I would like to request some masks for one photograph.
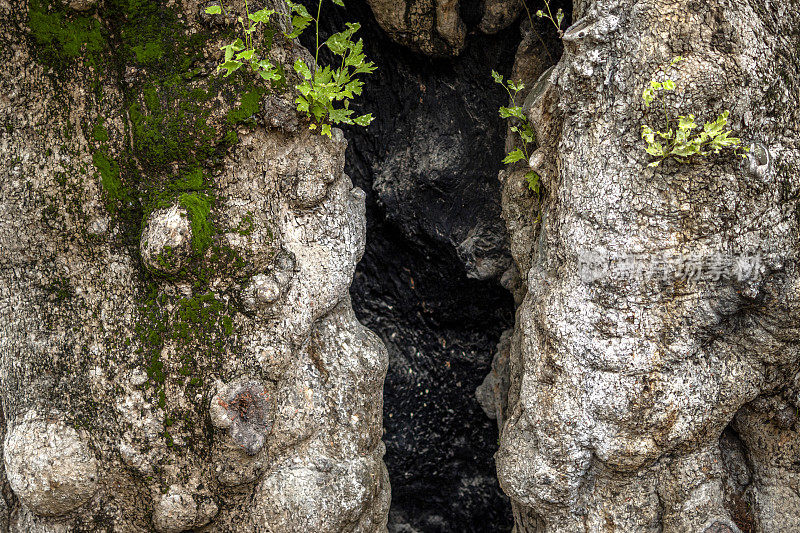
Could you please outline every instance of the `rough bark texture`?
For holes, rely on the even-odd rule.
[[[480,11],[477,29],[486,34],[494,34],[512,25],[523,10],[523,5],[520,0],[497,0],[467,1],[468,6],[463,7],[460,0],[367,0],[371,7],[379,24],[395,41],[427,55],[440,57],[457,56],[465,49],[467,33],[470,29],[464,18],[464,12]],[[480,4],[475,10],[471,4]]]
[[[798,163],[800,4],[749,1],[598,0],[575,3],[574,23],[564,35],[565,55],[527,99],[539,146],[530,163],[544,181],[539,224],[535,199],[520,193],[523,169],[505,173],[504,211],[522,284],[516,328],[495,365],[496,413],[503,421],[497,469],[502,488],[512,497],[517,531],[779,532],[799,529],[800,499],[797,494],[798,324]],[[640,136],[641,123],[657,124],[662,110],[645,108],[640,94],[651,78],[662,79],[671,59],[680,54],[687,59],[669,71],[678,89],[665,100],[673,115],[694,113],[702,122],[730,108],[731,128],[754,148],[744,162],[729,153],[681,164],[673,161],[651,170]],[[749,277],[707,275],[720,256],[727,273],[738,256],[760,257],[760,264]],[[580,262],[593,257],[608,269],[599,276],[586,276]],[[680,274],[689,259],[702,269],[692,277]],[[644,270],[621,268],[630,257],[644,262]]]
[[[103,5],[0,2],[0,338],[3,425],[3,466],[0,529],[21,532],[90,531],[384,531],[390,496],[381,440],[382,386],[388,360],[381,341],[355,320],[347,291],[365,239],[364,195],[343,172],[345,141],[338,130],[331,140],[309,133],[294,111],[291,92],[256,84],[247,75],[222,81],[213,74],[222,40],[229,39],[232,23],[216,24],[195,1],[170,5],[108,0]],[[271,56],[287,68],[307,51],[276,36]]]

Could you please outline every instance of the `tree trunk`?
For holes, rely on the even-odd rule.
[[[363,195],[343,172],[345,140],[338,130],[331,140],[310,132],[294,109],[294,61],[300,56],[311,62],[308,52],[276,32],[270,58],[285,70],[287,83],[271,88],[244,71],[224,80],[214,70],[235,29],[233,16],[222,22],[204,13],[206,4],[192,0],[166,4],[123,0],[54,2],[0,1],[0,286],[0,370],[4,440],[0,529],[21,532],[90,531],[385,531],[390,489],[382,457],[382,385],[387,363],[384,346],[353,315],[347,290],[365,242]]]
[[[521,202],[536,203],[521,192],[524,169],[504,173],[504,210],[522,283],[515,332],[506,351],[509,385],[497,467],[501,485],[512,498],[517,531],[660,531],[667,532],[794,531],[800,529],[797,453],[798,365],[798,199],[800,56],[800,4],[747,1],[597,0],[576,4],[572,24],[563,37],[565,55],[528,98],[539,145],[530,162],[542,179],[541,222]],[[663,81],[667,76],[675,80],[676,91],[659,95],[671,116],[694,114],[701,125],[730,109],[730,128],[752,148],[744,161],[729,151],[684,162],[669,160],[652,169],[641,135],[641,125],[662,126],[660,102],[647,109],[641,95],[651,79]],[[680,55],[686,58],[670,68],[672,58]]]

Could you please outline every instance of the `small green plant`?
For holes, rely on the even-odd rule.
[[[549,19],[557,30],[559,37],[563,36],[564,32],[561,27],[564,17],[563,9],[559,8],[554,16],[551,10],[549,0],[543,0],[545,5],[546,11],[539,9],[536,13],[537,17]],[[527,11],[527,5],[525,5],[524,0],[521,0],[526,8]]]
[[[723,149],[730,148],[744,157],[745,148],[741,148],[741,139],[730,136],[732,131],[726,128],[729,110],[723,111],[714,122],[706,122],[701,130],[694,132],[699,128],[693,114],[677,116],[677,123],[670,115],[665,102],[662,102],[666,131],[655,130],[647,125],[642,125],[642,137],[647,144],[645,151],[656,159],[647,166],[655,167],[668,158],[673,158],[680,163],[688,163],[691,157],[697,155],[703,156],[720,153]],[[674,80],[668,78],[662,82],[651,80],[641,95],[646,107],[650,107],[660,91],[674,91],[676,86]],[[685,59],[677,55],[669,65],[670,69]]]
[[[300,58],[292,65],[303,80],[295,87],[299,93],[295,101],[298,111],[305,114],[312,122],[309,127],[313,130],[319,128],[321,134],[331,137],[331,126],[341,124],[368,126],[373,120],[372,114],[355,116],[350,104],[353,98],[362,94],[363,82],[357,75],[371,73],[376,69],[375,64],[367,60],[363,50],[363,40],[353,41],[354,34],[361,28],[359,23],[346,23],[347,29],[331,36],[324,42],[320,44],[319,24],[324,0],[319,0],[316,16],[312,16],[303,5],[288,0],[284,0],[291,14],[292,32],[284,35],[289,39],[296,39],[314,22],[316,42],[314,65],[310,66]],[[246,20],[240,16],[237,20],[244,34],[244,41],[240,38],[222,48],[225,52],[225,59],[218,67],[218,71],[224,70],[226,78],[245,64],[249,64],[252,70],[266,80],[280,80],[279,70],[266,59],[269,50],[258,50],[252,37],[259,24],[271,25],[270,18],[276,14],[275,10],[262,9],[251,14],[245,0]],[[319,69],[319,53],[324,46],[335,56],[342,59],[338,67],[325,66]],[[208,14],[223,14],[224,4],[205,9]],[[344,7],[343,0],[329,0],[338,6]]]
[[[240,38],[220,48],[224,51],[224,61],[217,66],[217,72],[225,71],[223,76],[226,78],[246,64],[250,66],[252,71],[260,76],[265,80],[279,81],[280,77],[279,71],[267,58],[268,50],[258,50],[255,45],[253,35],[261,24],[270,26],[270,18],[275,14],[275,10],[262,9],[250,14],[247,0],[245,0],[245,11],[246,19],[241,16],[237,16],[237,23],[241,28],[244,37],[244,41]],[[227,14],[223,3],[220,0],[220,5],[216,5],[206,8],[206,13],[214,15]]]
[[[509,95],[510,101],[510,107],[500,106],[499,113],[501,117],[512,121],[511,130],[518,135],[521,141],[521,146],[510,151],[502,161],[506,165],[512,164],[522,160],[529,161],[531,153],[530,148],[535,139],[534,131],[530,122],[522,111],[522,107],[517,104],[518,95],[525,87],[522,82],[507,81],[496,71],[492,70],[491,74],[495,82],[501,85]],[[539,175],[531,169],[524,176],[528,184],[529,189],[539,194]]]

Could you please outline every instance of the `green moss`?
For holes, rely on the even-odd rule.
[[[223,142],[227,145],[235,145],[238,141],[238,133],[234,130],[230,130],[226,132],[223,138]]]
[[[173,261],[175,258],[174,250],[172,246],[165,245],[162,252],[157,255],[156,262],[166,271],[171,271],[173,267]]]
[[[108,194],[112,202],[109,205],[109,209],[113,211],[115,207],[114,203],[118,201],[123,201],[128,199],[128,194],[124,187],[120,177],[120,168],[119,164],[104,153],[98,150],[93,155],[93,163],[100,173],[101,180],[101,184]]]
[[[98,19],[88,15],[72,13],[68,13],[60,2],[44,0],[29,0],[29,27],[36,42],[41,48],[40,58],[49,64],[71,61],[84,54],[91,63],[95,62],[105,47],[105,39],[103,29]]]
[[[242,236],[247,236],[251,235],[254,229],[253,216],[252,212],[248,211],[248,212],[242,219],[239,224],[237,228],[237,233]]]
[[[201,168],[194,168],[182,174],[179,179],[171,183],[169,187],[175,191],[199,191],[205,188],[205,176]]]
[[[96,141],[101,142],[107,142],[109,139],[108,131],[104,126],[104,118],[100,115],[97,122],[94,126],[92,132],[93,137]]]
[[[134,146],[141,159],[152,169],[164,168],[175,162],[192,166],[203,166],[213,155],[216,145],[216,131],[207,124],[206,119],[210,112],[195,101],[188,100],[188,91],[179,87],[176,82],[169,82],[158,91],[152,88],[144,92],[145,109],[137,102],[132,103],[128,109],[133,127]]]
[[[225,305],[210,292],[195,297],[180,299],[175,327],[176,338],[185,340],[200,336],[213,334],[225,315]]]
[[[143,44],[131,47],[131,49],[135,55],[136,59],[140,63],[145,64],[152,63],[159,60],[163,57],[163,50],[161,43],[152,41]]]
[[[226,315],[222,317],[222,325],[224,333],[228,336],[232,335],[233,331],[233,323],[231,317]]]
[[[160,358],[164,337],[167,332],[167,326],[158,295],[158,290],[156,284],[151,284],[147,293],[143,307],[142,317],[135,327],[135,332],[140,337],[141,351],[145,357],[147,374],[153,384],[163,384],[165,380],[164,365]]]
[[[179,196],[178,200],[180,205],[188,211],[192,232],[192,248],[196,254],[202,255],[211,244],[213,233],[213,227],[209,218],[211,205],[213,200],[211,196],[199,193],[184,193]]]
[[[260,103],[262,98],[266,91],[261,88],[254,88],[242,95],[240,105],[236,108],[230,110],[227,115],[228,124],[234,125],[242,123],[248,120],[260,110]]]

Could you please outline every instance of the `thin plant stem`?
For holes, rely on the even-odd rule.
[[[531,13],[527,5],[527,0],[519,0],[526,12],[531,28],[531,30],[536,36],[542,45],[543,48],[552,62],[554,59],[550,53],[548,48],[538,31],[536,31]]]
[[[315,58],[314,73],[316,74],[317,67],[318,63],[318,59],[320,47],[319,38],[319,22],[321,14],[321,8],[323,0],[319,0],[317,14],[315,21],[316,37],[316,45]]]

